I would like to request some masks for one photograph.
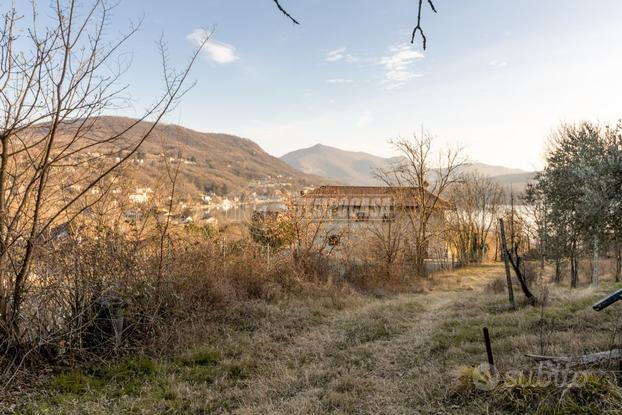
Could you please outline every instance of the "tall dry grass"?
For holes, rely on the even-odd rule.
[[[34,263],[22,316],[24,323],[18,341],[2,344],[1,368],[4,385],[15,379],[16,374],[35,372],[40,368],[83,364],[108,360],[136,354],[171,355],[200,344],[209,324],[219,320],[233,324],[246,324],[235,313],[243,313],[243,304],[254,301],[274,302],[293,296],[329,297],[342,292],[354,290],[378,293],[412,288],[415,282],[399,269],[388,269],[384,266],[369,262],[336,261],[318,254],[296,255],[288,248],[274,250],[258,244],[248,237],[231,237],[225,233],[191,226],[173,228],[163,238],[156,232],[133,233],[106,227],[91,228],[52,240],[43,247]]]

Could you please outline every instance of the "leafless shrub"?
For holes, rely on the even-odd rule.
[[[121,78],[129,63],[123,61],[122,48],[137,31],[138,25],[131,26],[126,33],[110,41],[104,36],[113,7],[105,1],[60,0],[52,3],[44,14],[33,1],[29,18],[19,17],[24,11],[16,5],[2,7],[0,33],[0,236],[0,351],[24,356],[32,343],[41,342],[32,334],[39,318],[47,320],[41,313],[55,313],[55,306],[71,312],[50,316],[56,325],[68,319],[82,330],[86,313],[82,304],[93,300],[88,292],[78,289],[86,298],[70,296],[71,290],[86,282],[76,279],[73,285],[51,287],[69,296],[60,300],[48,293],[51,303],[33,303],[29,296],[47,287],[39,274],[48,274],[45,269],[36,270],[37,257],[42,257],[53,229],[62,223],[69,223],[101,200],[118,170],[151,134],[160,120],[173,108],[186,89],[185,82],[190,69],[208,38],[204,38],[182,72],[175,72],[169,66],[165,44],[161,41],[163,92],[139,119],[120,131],[105,133],[97,126],[103,113],[127,103]],[[107,290],[110,276],[102,271],[91,276],[98,283],[88,288]],[[115,265],[114,273],[124,273],[122,265]],[[54,324],[46,331],[55,332]]]
[[[504,196],[502,188],[490,178],[475,174],[465,175],[459,183],[455,183],[450,189],[450,199],[455,208],[448,213],[447,238],[461,264],[482,263],[490,251],[491,240],[495,241],[493,233],[501,211]]]
[[[401,290],[412,285],[403,268],[397,267],[387,270],[385,263],[336,260],[316,253],[294,259],[288,248],[272,251],[268,259],[265,247],[256,243],[249,237],[229,240],[222,234],[214,235],[198,232],[192,227],[174,226],[163,240],[156,227],[147,226],[137,239],[134,233],[99,225],[95,228],[83,225],[76,230],[58,238],[41,250],[33,260],[33,276],[23,303],[22,316],[24,320],[23,344],[27,347],[24,360],[5,362],[4,372],[11,375],[24,367],[115,358],[129,354],[147,351],[155,354],[179,351],[193,342],[192,332],[204,322],[231,318],[230,311],[239,309],[239,305],[259,300],[268,302],[296,293],[307,293],[321,296],[351,287],[370,293],[383,293]]]

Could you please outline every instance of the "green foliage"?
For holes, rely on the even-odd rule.
[[[99,372],[100,376],[105,379],[111,381],[115,380],[121,382],[131,379],[152,377],[158,373],[160,369],[159,365],[154,361],[146,357],[141,357],[143,358],[132,359],[122,363],[106,368]]]
[[[219,351],[211,350],[205,350],[207,351],[202,351],[187,357],[183,357],[179,359],[179,363],[186,366],[191,366],[195,365],[200,366],[213,366],[219,363],[221,359],[221,354]]]
[[[60,393],[67,394],[82,394],[88,391],[101,389],[105,385],[105,381],[84,373],[78,370],[72,370],[72,371],[60,373],[52,379],[51,386]]]
[[[82,395],[92,391],[103,391],[108,394],[114,396],[129,395],[134,395],[138,394],[141,388],[147,381],[155,379],[156,375],[160,372],[160,368],[159,364],[148,358],[144,357],[129,360],[109,366],[90,371],[83,371],[73,370],[68,372],[64,372],[54,377],[51,383],[52,387],[61,393],[68,394]]]
[[[608,242],[622,242],[622,223],[619,219],[622,211],[622,124],[612,127],[604,127],[594,124],[585,122],[578,125],[563,125],[552,139],[552,146],[546,157],[546,168],[536,177],[536,183],[530,186],[527,192],[526,201],[540,212],[537,227],[548,257],[558,259],[568,256],[572,261],[583,247],[597,250]]]

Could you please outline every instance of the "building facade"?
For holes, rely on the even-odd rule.
[[[452,208],[451,204],[423,188],[405,187],[369,186],[321,186],[304,194],[298,206],[304,213],[305,218],[315,224],[313,243],[319,246],[328,246],[327,251],[338,257],[361,259],[376,257],[391,259],[401,257],[407,260],[414,255],[413,245],[423,238],[414,236],[420,229],[421,223],[425,222],[425,260],[449,259],[449,253],[444,238],[446,211]],[[421,220],[420,215],[426,215],[426,221]]]

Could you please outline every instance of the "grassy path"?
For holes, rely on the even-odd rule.
[[[469,290],[436,291],[428,295],[412,294],[368,302],[364,305],[339,312],[322,324],[303,334],[284,346],[280,355],[276,355],[267,372],[276,375],[268,380],[258,380],[255,387],[261,385],[258,394],[244,397],[238,413],[266,413],[299,414],[332,412],[357,413],[414,413],[433,410],[428,403],[438,401],[447,390],[436,382],[446,374],[439,373],[437,362],[431,362],[430,350],[434,345],[432,339],[452,311],[452,305],[473,301],[485,283],[498,276],[499,268],[495,267],[473,269],[461,276],[461,280],[467,280]]]

